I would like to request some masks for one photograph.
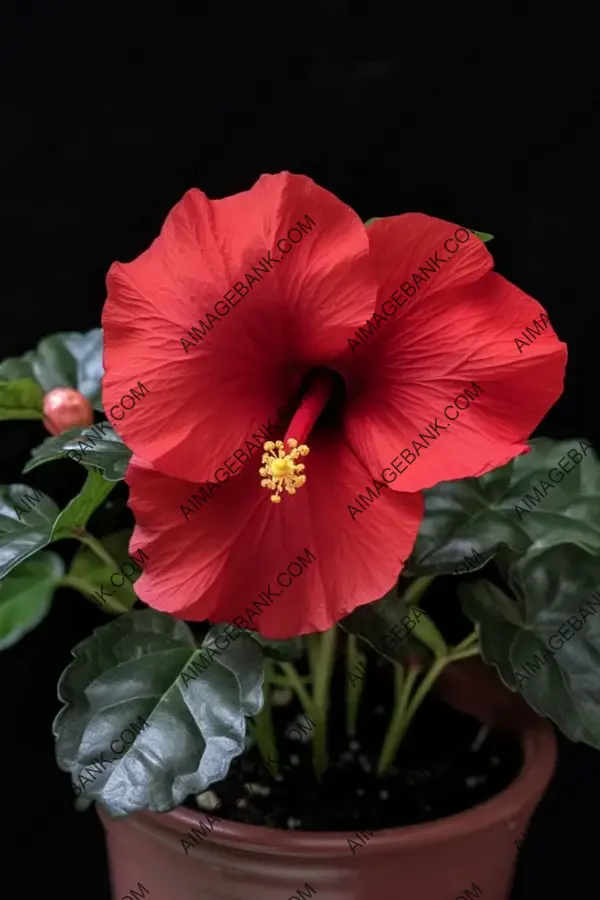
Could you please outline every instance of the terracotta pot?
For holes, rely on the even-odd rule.
[[[475,713],[482,721],[509,729],[521,743],[525,760],[519,776],[505,791],[473,809],[427,824],[363,833],[362,841],[352,832],[285,832],[267,828],[222,821],[200,830],[199,821],[206,823],[206,816],[181,807],[166,814],[142,813],[115,820],[99,809],[106,834],[114,900],[149,896],[150,900],[301,900],[314,896],[319,900],[453,900],[483,896],[485,900],[508,900],[517,852],[515,840],[521,837],[553,773],[556,757],[556,743],[552,727],[500,684],[492,670],[472,659],[449,669],[440,684],[438,693],[459,709]],[[180,842],[192,828],[196,828],[196,845],[186,853]],[[348,839],[360,844],[352,854]]]

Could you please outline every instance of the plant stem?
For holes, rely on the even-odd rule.
[[[348,633],[347,637],[345,697],[346,701],[346,731],[348,738],[354,738],[356,734],[359,706],[365,683],[366,657],[358,648],[356,635]],[[357,675],[356,670],[360,662],[362,671]],[[351,679],[351,675],[357,680],[354,684]]]
[[[95,553],[97,557],[118,573],[118,565],[106,550],[100,541],[83,529],[74,529],[71,535],[85,545]]]
[[[115,598],[108,598],[102,604],[94,595],[97,590],[96,586],[77,576],[67,574],[60,579],[57,586],[63,586],[72,588],[80,592],[87,598],[91,600],[104,611],[116,614],[124,614],[130,611],[128,607],[123,605]]]
[[[311,634],[307,636],[313,681],[313,706],[316,722],[315,732],[312,740],[313,746],[313,761],[315,772],[319,781],[327,769],[328,762],[327,729],[327,717],[330,700],[330,685],[334,666],[337,631],[335,626],[326,632],[319,634]]]
[[[263,688],[264,704],[260,712],[254,719],[252,733],[264,763],[272,774],[278,774],[278,759],[277,746],[272,716],[272,689],[270,685],[269,677],[272,673],[273,662],[267,658],[264,664],[264,671]]]
[[[407,709],[405,724],[405,728],[407,728],[419,707],[433,686],[434,683],[447,665],[456,661],[478,655],[480,651],[478,646],[470,648],[458,653],[453,652],[444,658],[437,659],[423,679],[410,702]]]
[[[472,633],[471,633],[457,645],[451,650],[451,654],[462,651],[478,640],[479,635],[478,628],[475,628]]]
[[[287,678],[274,674],[269,674],[268,679],[266,675],[264,680],[276,687],[290,689],[290,685]],[[311,680],[309,676],[298,676],[301,684],[310,683]]]
[[[405,592],[401,594],[401,598],[407,606],[412,606],[418,602],[436,576],[434,575],[429,575],[427,576],[421,576],[414,579]]]
[[[436,659],[431,668],[424,677],[415,692],[406,710],[405,729],[406,730],[419,707],[433,686],[438,677],[451,660],[449,657]]]
[[[380,757],[377,772],[378,776],[384,775],[395,758],[401,742],[416,712],[437,678],[448,663],[448,658],[436,659],[430,670],[425,676],[409,702],[406,700],[419,673],[419,669],[413,668],[409,670],[401,696],[401,701],[395,711],[386,736]]]
[[[459,660],[468,658],[480,655],[480,649],[479,645],[457,652],[456,650],[451,652],[450,656],[448,657],[447,662],[454,662]]]
[[[286,662],[278,662],[278,664],[286,675],[286,685],[295,691],[305,712],[309,715],[314,714],[313,700],[304,686],[303,682],[293,664]]]
[[[395,694],[399,697],[381,752],[377,772],[378,776],[383,775],[395,758],[402,739],[407,731],[417,711],[432,688],[435,682],[446,666],[454,662],[479,655],[478,630],[476,630],[445,655],[437,658],[423,678],[409,702],[408,698],[420,670],[416,668],[410,668],[403,685],[397,669],[395,675]]]
[[[419,673],[419,667],[410,667],[405,677],[404,667],[399,664],[394,664],[394,688],[395,706],[393,715],[384,740],[377,767],[377,775],[381,777],[395,758],[402,738],[406,730],[404,722],[406,709],[410,692]]]

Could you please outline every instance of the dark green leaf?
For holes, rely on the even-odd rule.
[[[426,510],[415,547],[405,570],[412,575],[455,573],[455,568],[477,553],[482,566],[503,544],[520,555],[534,544],[538,547],[574,543],[591,553],[600,552],[600,465],[591,444],[577,439],[559,442],[543,438],[530,441],[532,451],[480,478],[443,483],[425,492]],[[569,450],[575,450],[581,459],[577,465],[567,455]]]
[[[0,651],[15,644],[26,634],[31,631],[39,624],[49,611],[54,591],[62,575],[64,567],[61,559],[57,554],[50,552],[41,552],[15,569],[0,582]]]
[[[8,486],[0,486],[0,579],[16,566],[51,542],[52,529],[59,512],[58,506],[48,497],[38,490],[30,488],[23,484],[15,484]]]
[[[33,419],[42,419],[43,393],[39,385],[31,379],[25,378],[7,382],[0,380],[0,420]]]
[[[115,566],[111,566],[101,560],[89,547],[82,545],[75,554],[67,577],[75,579],[72,585],[80,588],[84,583],[91,589],[85,593],[94,599],[94,593],[104,585],[106,591],[114,593],[110,600],[115,612],[117,605],[121,607],[121,612],[129,610],[135,605],[137,598],[131,581],[121,573],[121,565],[131,561],[128,550],[131,534],[131,530],[124,530],[102,538],[100,542],[115,562]],[[107,612],[113,611],[105,605],[101,605],[96,598],[95,603]],[[134,584],[141,572],[135,571],[131,576]],[[118,573],[117,583],[111,581],[111,577]],[[119,586],[119,579],[123,580],[123,585]]]
[[[466,614],[481,626],[481,646],[484,660],[495,664],[509,687],[520,692],[534,709],[553,720],[570,739],[600,747],[600,557],[588,554],[578,546],[566,545],[532,550],[512,565],[508,582],[515,594],[514,600],[494,586],[484,582],[460,585],[459,592]]]
[[[122,816],[144,809],[162,812],[173,809],[191,794],[199,793],[225,777],[232,759],[243,752],[246,729],[245,717],[257,715],[261,708],[263,656],[257,643],[243,633],[221,652],[217,649],[211,628],[200,649],[196,647],[191,632],[183,622],[149,609],[112,620],[74,648],[75,661],[68,666],[59,681],[59,697],[66,705],[57,715],[53,727],[59,768],[71,772],[74,783],[80,785],[79,774],[104,752],[105,767],[90,783],[81,785],[85,795],[100,801],[113,816]],[[121,733],[140,717],[148,723],[135,740],[117,754]],[[185,684],[181,673],[193,666]],[[110,749],[115,740],[117,749]]]
[[[58,436],[45,439],[42,444],[32,451],[32,458],[25,466],[23,472],[26,473],[45,463],[65,457],[68,451],[75,451],[81,458],[75,460],[87,467],[94,467],[100,470],[107,481],[118,481],[123,479],[132,453],[107,423],[102,422],[84,429],[72,429]],[[98,433],[103,433],[103,437],[99,437]]]
[[[516,685],[509,657],[509,651],[512,640],[526,624],[520,617],[518,605],[500,588],[488,581],[483,580],[472,583],[463,583],[458,586],[458,593],[465,613],[473,623],[481,625],[479,640],[481,655],[485,662],[493,663],[497,666],[504,681],[511,689],[516,690]]]
[[[98,328],[82,334],[73,332],[56,334],[42,339],[35,351],[27,351],[21,358],[9,358],[0,365],[0,382],[27,378],[36,381],[45,393],[56,387],[74,387],[95,403],[100,396],[103,372],[102,363],[102,329]]]
[[[85,528],[90,517],[115,487],[115,482],[107,481],[97,469],[88,469],[86,481],[80,491],[60,513],[55,523],[52,536],[54,541],[70,536],[75,528]]]

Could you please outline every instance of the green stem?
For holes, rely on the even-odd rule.
[[[269,659],[265,659],[263,693],[264,700],[263,707],[252,723],[251,730],[261,756],[271,774],[278,774],[278,764],[277,744],[272,716],[272,689],[268,680],[273,668],[273,662]]]
[[[330,685],[334,667],[337,631],[335,626],[322,634],[311,634],[307,636],[313,681],[313,706],[316,722],[315,732],[313,738],[313,762],[317,780],[321,780],[328,766],[327,729],[327,717],[330,700]]]
[[[460,652],[453,651],[448,658],[448,662],[454,662],[459,660],[477,656],[480,655],[480,649],[479,645],[460,651]]]
[[[431,583],[437,576],[433,575],[428,575],[415,578],[404,593],[401,594],[401,598],[407,606],[415,605],[421,598]]]
[[[58,583],[58,586],[63,586],[72,588],[80,592],[87,598],[95,602],[98,607],[104,611],[116,614],[124,614],[130,611],[129,608],[123,605],[115,598],[107,598],[102,604],[95,595],[98,586],[89,583],[85,579],[72,575],[64,575]]]
[[[305,688],[303,682],[296,669],[291,663],[285,662],[278,662],[278,664],[285,674],[287,679],[286,684],[295,691],[305,712],[309,715],[314,714],[313,700]]]
[[[401,742],[417,710],[429,692],[435,681],[449,662],[448,658],[442,658],[435,661],[415,692],[411,700],[407,704],[407,697],[419,673],[417,668],[409,670],[405,684],[402,690],[400,708],[395,711],[384,744],[380,758],[377,772],[378,776],[383,775],[395,758]]]
[[[395,684],[396,696],[400,698],[397,703],[384,743],[379,760],[377,773],[380,777],[385,773],[395,758],[402,739],[406,733],[417,711],[432,688],[435,682],[448,664],[479,655],[480,651],[479,643],[475,644],[478,638],[478,630],[472,633],[446,655],[438,657],[420,683],[409,703],[408,698],[419,672],[418,668],[410,669],[403,685],[397,670]]]
[[[265,675],[265,681],[274,686],[280,688],[285,688],[289,689],[290,685],[287,678],[274,674],[270,674],[268,678]],[[312,679],[308,676],[299,676],[299,680],[301,684],[310,683]]]
[[[452,652],[447,657],[436,660],[416,691],[407,709],[405,724],[407,728],[419,707],[433,686],[435,682],[446,666],[461,659],[477,656],[481,652],[478,646],[458,652]]]
[[[357,638],[355,634],[348,634],[346,648],[346,688],[345,692],[346,706],[346,731],[348,738],[354,738],[356,734],[359,706],[365,683],[366,656],[358,649]],[[362,671],[357,676],[356,671],[360,662]],[[352,683],[351,676],[355,677],[356,681]]]
[[[100,541],[83,529],[73,529],[72,536],[91,549],[96,555],[101,560],[116,572],[120,571],[118,565],[106,550]]]
[[[395,703],[394,712],[386,734],[378,762],[377,776],[383,775],[395,758],[401,741],[406,729],[405,724],[405,714],[409,696],[419,672],[419,667],[410,667],[405,677],[404,667],[399,664],[394,664],[394,691]]]
[[[475,628],[472,633],[471,633],[450,651],[452,653],[459,652],[467,648],[472,644],[478,641],[479,635],[478,628]]]
[[[310,635],[305,636],[305,643],[307,648],[307,652],[310,672],[312,677],[318,666],[319,656],[319,650],[320,650],[318,642],[310,639]],[[314,636],[318,638],[318,634]]]
[[[414,694],[407,708],[405,723],[405,730],[407,729],[417,710],[433,686],[435,682],[444,669],[451,661],[450,657],[436,659],[429,672],[425,675]]]

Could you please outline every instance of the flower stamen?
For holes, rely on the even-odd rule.
[[[309,447],[303,444],[299,445],[297,440],[293,438],[287,439],[288,453],[282,440],[265,442],[263,448],[266,452],[262,455],[262,466],[258,471],[262,477],[261,486],[275,492],[271,497],[271,502],[280,503],[282,498],[281,494],[284,489],[290,496],[296,493],[297,489],[306,483],[306,475],[302,474],[305,468],[304,464],[297,464],[296,460],[301,456],[306,456],[310,452]]]

